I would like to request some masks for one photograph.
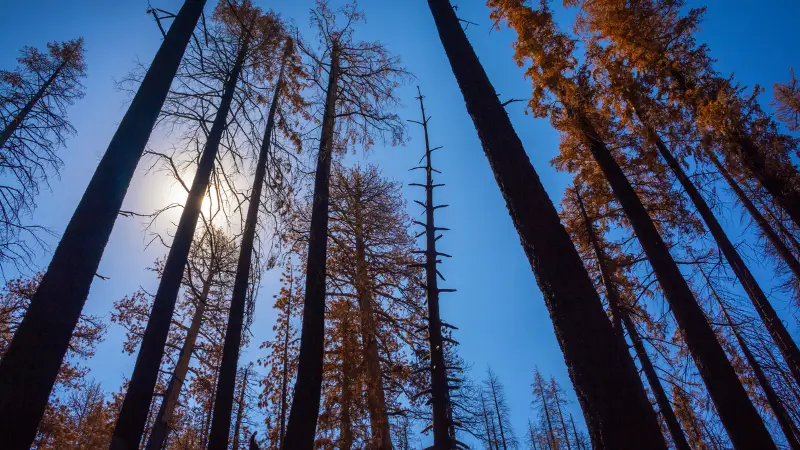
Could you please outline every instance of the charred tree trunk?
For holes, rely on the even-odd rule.
[[[500,409],[499,404],[496,393],[496,389],[492,380],[490,376],[490,382],[492,390],[492,395],[493,401],[498,419],[498,423],[503,450],[507,450],[507,446],[503,424],[503,417]]]
[[[370,447],[379,450],[391,450],[392,446],[381,368],[377,336],[377,329],[373,304],[373,297],[366,258],[366,248],[364,240],[363,220],[360,202],[362,197],[361,186],[357,178],[355,189],[356,198],[354,215],[355,223],[356,288],[359,306],[360,326],[362,338],[362,350],[367,373],[367,401],[370,418],[370,424],[372,443]]]
[[[236,378],[236,374],[244,324],[248,287],[251,273],[252,257],[262,193],[277,109],[283,87],[283,67],[291,49],[291,43],[287,42],[280,72],[273,96],[268,115],[266,127],[260,150],[246,217],[231,300],[230,312],[227,324],[213,417],[208,450],[223,450],[227,448]]]
[[[331,62],[315,179],[307,263],[306,286],[297,377],[287,429],[282,448],[286,450],[312,450],[314,442],[321,392],[325,326],[325,277],[327,258],[328,213],[330,189],[330,178],[339,73],[339,45],[334,42],[331,54]]]
[[[286,310],[287,324],[284,338],[282,378],[281,383],[281,399],[280,414],[279,443],[278,448],[282,449],[283,441],[285,435],[286,417],[287,408],[289,372],[289,362],[288,347],[290,339],[290,331],[289,322],[291,318],[292,305],[291,301],[294,293],[294,277],[292,276],[288,292],[289,296],[286,303]]]
[[[637,385],[638,375],[627,349],[621,346],[604,312],[599,298],[577,253],[527,155],[497,95],[470,44],[448,0],[428,0],[443,45],[488,159],[520,237],[521,242],[541,289],[586,420],[595,448],[641,448],[666,449],[657,419],[643,389]]]
[[[559,417],[561,423],[562,429],[567,446],[567,450],[571,450],[572,446],[571,445],[567,428],[564,419],[560,404],[556,397],[556,402],[557,410]]]
[[[227,126],[228,115],[249,46],[249,33],[245,30],[235,63],[224,85],[224,89],[219,106],[200,159],[164,268],[130,382],[112,438],[111,450],[131,450],[137,448],[144,432],[146,419],[153,393],[177,298],[204,197],[207,190],[222,136]]]
[[[247,380],[249,372],[249,368],[246,368],[243,375],[243,379],[242,388],[238,402],[238,407],[234,430],[233,437],[232,450],[239,450],[239,439],[240,429],[242,421],[245,403],[245,397],[247,385]],[[212,425],[212,433],[213,431],[213,423]]]
[[[211,271],[203,284],[201,295],[198,300],[192,320],[180,352],[179,358],[165,393],[146,446],[146,450],[161,450],[164,446],[170,427],[170,423],[189,369],[191,358],[200,329],[207,302],[208,296],[215,272]]]
[[[726,306],[715,290],[707,274],[698,265],[701,273],[719,306],[729,326],[747,361],[766,396],[768,402],[791,449],[796,450],[800,449],[800,443],[797,438],[798,431],[782,402],[772,387],[760,364],[755,358],[750,350],[748,345],[729,315]]]
[[[444,292],[452,292],[454,289],[439,289],[437,276],[441,276],[437,268],[438,258],[446,255],[437,251],[436,242],[441,236],[437,237],[437,232],[447,229],[435,226],[435,210],[447,205],[435,206],[433,202],[433,190],[441,185],[434,185],[430,143],[427,126],[429,119],[425,112],[422,93],[418,88],[422,119],[421,125],[424,131],[426,152],[425,157],[426,164],[423,168],[426,172],[426,181],[425,185],[413,184],[425,187],[426,197],[425,203],[419,202],[425,209],[425,223],[417,223],[425,227],[426,249],[424,250],[425,260],[421,265],[425,270],[426,281],[424,286],[426,290],[428,311],[428,336],[430,356],[429,365],[431,383],[430,392],[431,396],[434,448],[448,450],[455,448],[455,443],[451,431],[454,425],[450,417],[451,408],[444,351],[443,324],[440,314],[439,293]]]
[[[706,154],[730,187],[744,207],[752,217],[765,236],[773,246],[780,257],[787,265],[797,279],[800,280],[800,263],[778,234],[772,227],[768,221],[753,203],[719,160],[710,150]]]
[[[54,83],[68,62],[67,58],[62,62],[45,82],[29,100],[25,105],[9,124],[0,133],[0,149],[4,148],[8,139],[12,136],[27,117],[36,105],[45,95],[50,86]]]
[[[0,365],[0,431],[5,448],[12,450],[28,450],[35,437],[37,426],[44,412],[49,396],[79,317],[126,192],[204,5],[205,0],[186,0],[165,38],[131,104],[114,135],[64,233],[26,313]]]
[[[647,211],[622,170],[600,136],[586,117],[576,109],[569,111],[586,139],[586,143],[620,203],[652,267],[669,303],[686,342],[717,409],[721,419],[735,447],[769,449],[775,446],[764,424],[735,373],[705,316]]]
[[[570,414],[570,419],[576,444],[578,450],[583,450],[583,445],[580,438],[575,425],[574,420],[571,413]]]
[[[784,357],[796,381],[800,384],[800,351],[791,336],[742,258],[716,218],[711,209],[686,173],[667,147],[656,131],[649,123],[646,113],[641,110],[638,100],[632,95],[630,99],[637,116],[645,126],[648,137],[655,142],[657,149],[684,189],[708,228],[712,236],[741,284],[745,290],[773,340]]]
[[[483,392],[481,390],[480,398],[485,427],[486,431],[487,441],[489,448],[488,450],[494,450],[495,447],[492,444],[492,439],[491,428],[489,422],[489,415],[486,409],[486,405],[485,400],[483,396]]]
[[[547,397],[543,386],[540,379],[538,379],[538,385],[540,396],[541,394],[543,408],[545,415],[547,426],[548,445],[552,448],[558,449],[558,445],[557,441],[555,437],[551,419],[549,409],[547,402]]]

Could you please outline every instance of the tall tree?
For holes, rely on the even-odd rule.
[[[428,0],[443,45],[490,164],[514,222],[551,316],[559,342],[596,448],[612,448],[621,446],[665,448],[657,420],[643,390],[636,385],[638,377],[631,357],[621,345],[604,313],[597,293],[521,143],[498,97],[469,42],[450,2],[446,0]]]
[[[504,20],[519,34],[515,47],[515,60],[521,65],[530,64],[525,74],[533,81],[533,96],[529,105],[538,116],[551,116],[555,126],[563,132],[576,134],[591,154],[611,187],[653,268],[703,378],[732,440],[736,445],[774,448],[774,443],[725,354],[703,312],[662,237],[639,197],[604,140],[602,125],[590,87],[573,54],[575,42],[557,30],[546,2],[535,9],[520,0],[494,0],[489,3],[493,8],[492,17],[499,21]],[[560,103],[552,102],[550,96]]]
[[[518,444],[511,422],[510,417],[511,413],[506,401],[504,387],[497,376],[491,369],[491,367],[487,367],[486,378],[483,383],[483,388],[491,406],[494,410],[496,416],[500,439],[499,444],[503,450],[510,448],[516,448]]]
[[[57,152],[64,144],[67,136],[76,132],[67,118],[67,108],[84,95],[84,89],[80,80],[87,75],[84,57],[83,38],[69,41],[48,43],[46,52],[30,47],[24,47],[18,60],[20,66],[12,71],[0,70],[0,154],[0,172],[4,177],[4,182],[0,189],[0,216],[2,223],[0,230],[0,263],[10,262],[18,266],[27,266],[33,250],[28,241],[37,239],[38,227],[24,224],[23,220],[33,211],[40,184],[47,184],[50,177],[58,172],[62,164]]]
[[[354,5],[349,5],[337,12],[330,10],[325,2],[320,2],[312,14],[312,23],[318,30],[322,54],[318,55],[306,48],[306,52],[313,61],[312,73],[314,81],[319,84],[323,73],[328,72],[328,82],[324,92],[320,138],[314,186],[314,195],[308,243],[306,283],[300,351],[295,391],[283,446],[286,449],[312,449],[321,395],[325,321],[325,279],[327,256],[328,212],[331,163],[334,149],[341,151],[344,147],[334,142],[357,142],[365,149],[370,147],[376,137],[389,138],[395,142],[402,140],[404,130],[397,116],[390,110],[398,102],[394,92],[405,72],[399,65],[398,58],[391,56],[380,43],[355,41],[353,28],[364,16]],[[337,14],[346,20],[344,27],[336,23]]]
[[[28,449],[35,436],[37,424],[41,418],[64,356],[68,350],[70,338],[77,324],[90,287],[126,192],[188,43],[205,4],[205,0],[186,0],[174,21],[88,186],[62,237],[29,308],[0,367],[0,430],[8,449]]]

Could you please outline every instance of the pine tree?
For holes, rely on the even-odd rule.
[[[205,0],[186,0],[169,31],[89,184],[61,239],[29,309],[0,368],[0,433],[4,436],[8,448],[28,449],[35,436],[37,423],[41,418],[62,361],[68,349],[70,338],[77,324],[89,290],[124,197],[190,38],[204,6]]]
[[[591,436],[597,447],[618,445],[656,448],[663,447],[659,426],[643,390],[636,387],[637,374],[629,354],[622,348],[602,309],[599,298],[546,193],[487,76],[469,43],[450,2],[446,0],[430,0],[429,4],[442,42],[491,166],[544,297],[575,388],[586,416]]]
[[[510,410],[506,403],[504,388],[496,374],[492,371],[490,367],[487,367],[486,378],[483,383],[483,389],[485,392],[481,394],[486,396],[489,404],[495,415],[500,438],[498,450],[501,448],[505,450],[517,448],[518,444],[510,419]]]
[[[790,131],[796,131],[800,130],[800,84],[795,76],[794,71],[790,71],[790,80],[786,83],[776,83],[773,88],[773,105],[776,109],[776,116],[784,123]]]

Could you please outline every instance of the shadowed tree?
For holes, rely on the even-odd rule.
[[[631,357],[621,345],[604,312],[598,295],[521,143],[498,97],[469,42],[449,0],[428,0],[443,45],[490,164],[543,295],[574,386],[577,392],[595,448],[666,448],[658,423],[644,391],[637,383],[638,377]]]
[[[81,80],[87,75],[84,59],[83,38],[70,41],[48,43],[46,53],[31,47],[24,47],[18,60],[20,66],[12,71],[0,70],[0,171],[4,181],[0,189],[0,263],[10,262],[21,268],[29,265],[33,249],[28,240],[38,241],[37,232],[41,227],[21,223],[35,208],[35,200],[41,184],[48,185],[51,175],[57,175],[62,163],[56,152],[64,146],[67,136],[76,132],[67,119],[67,108],[85,95]]]
[[[402,141],[404,130],[398,117],[390,110],[398,103],[394,90],[406,73],[399,65],[399,59],[390,55],[380,43],[355,41],[353,27],[364,18],[354,5],[348,5],[336,12],[329,9],[326,2],[319,2],[317,8],[312,11],[312,26],[317,28],[320,53],[303,46],[305,52],[312,61],[312,79],[320,88],[324,101],[320,101],[322,113],[309,233],[306,269],[306,284],[299,361],[293,401],[282,448],[306,450],[313,448],[321,394],[325,328],[325,305],[328,220],[331,164],[334,150],[341,152],[345,147],[342,143],[356,143],[365,149],[370,148],[376,138],[388,138],[394,143]],[[322,78],[327,72],[328,78],[327,86],[322,89]],[[344,25],[336,23],[337,15],[346,21]]]
[[[94,174],[62,237],[28,311],[0,367],[0,434],[4,436],[4,445],[12,450],[29,448],[61,364],[69,345],[70,338],[77,324],[90,287],[126,192],[193,31],[202,12],[205,0],[186,0],[174,21]]]

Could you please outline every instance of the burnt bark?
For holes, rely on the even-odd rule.
[[[214,409],[213,419],[210,433],[208,450],[223,450],[227,447],[233,404],[237,368],[244,324],[247,295],[251,272],[252,260],[259,211],[277,110],[284,82],[284,71],[283,67],[291,49],[290,44],[286,43],[282,65],[269,110],[265,131],[259,154],[245,222],[231,300],[231,305],[226,330]]]
[[[195,311],[180,352],[179,358],[166,390],[147,443],[146,450],[162,450],[167,437],[175,408],[177,406],[180,393],[189,370],[189,366],[201,325],[214,275],[213,269],[204,282],[200,297],[197,301]]]
[[[654,271],[694,360],[698,370],[706,385],[722,421],[734,445],[739,447],[768,449],[776,447],[762,420],[747,395],[732,366],[727,358],[710,325],[647,211],[629,181],[600,136],[586,117],[575,109],[571,113],[582,133],[591,152],[621,205]]]
[[[621,346],[603,309],[598,295],[556,211],[530,161],[497,95],[470,44],[448,0],[428,0],[443,45],[488,159],[544,298],[595,448],[634,449],[666,449],[657,419],[638,380],[638,375],[627,349]]]
[[[207,190],[222,136],[227,127],[228,114],[249,46],[250,32],[244,31],[237,57],[225,83],[219,106],[205,145],[167,258],[148,322],[144,333],[134,369],[112,438],[111,450],[131,450],[137,448],[144,432],[146,420],[155,385],[162,356],[188,256],[200,213],[202,202]]]
[[[294,396],[282,449],[287,450],[313,450],[321,393],[325,327],[325,303],[328,224],[329,216],[330,177],[339,73],[339,45],[334,42],[331,54],[331,62],[315,178],[307,262],[306,286],[297,377],[294,392]]]
[[[127,190],[204,5],[205,0],[186,0],[174,21],[85,191],[62,237],[26,314],[0,366],[0,430],[5,448],[13,450],[27,450],[35,438],[37,426],[43,414],[72,333],[77,323],[101,258]]]

